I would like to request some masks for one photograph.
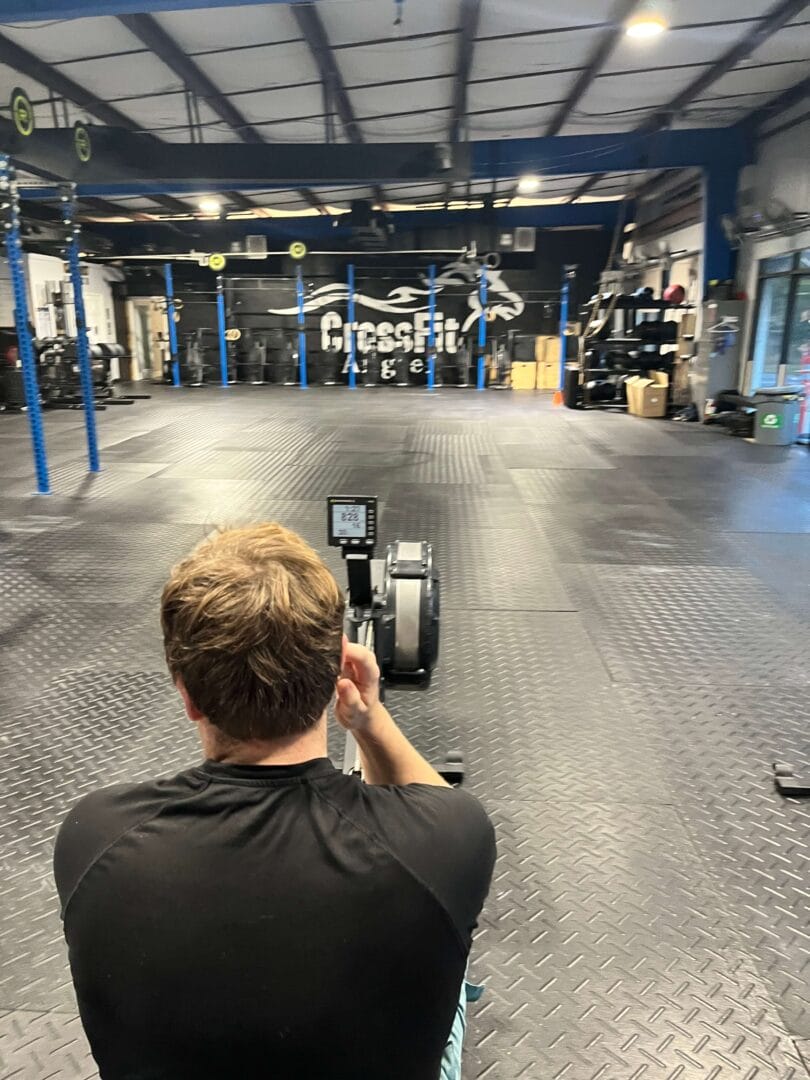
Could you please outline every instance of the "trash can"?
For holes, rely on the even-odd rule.
[[[756,406],[755,435],[755,443],[768,445],[791,445],[797,441],[799,433],[799,421],[803,396],[803,389],[797,385],[758,389],[753,396],[753,402]]]

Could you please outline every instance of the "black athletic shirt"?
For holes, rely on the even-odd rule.
[[[338,772],[327,758],[292,766],[231,766],[207,762],[172,779],[103,789],[81,800],[65,819],[56,842],[55,869],[73,978],[83,1023],[104,1080],[435,1080],[452,1023],[474,928],[490,884],[495,852],[492,826],[477,800],[460,791],[424,785],[372,786]]]

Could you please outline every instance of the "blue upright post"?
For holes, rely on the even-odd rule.
[[[487,266],[482,262],[480,273],[479,286],[479,301],[481,309],[478,327],[478,350],[477,373],[477,390],[482,391],[485,387],[485,364],[486,328],[487,280]]]
[[[79,247],[80,227],[74,222],[75,197],[72,190],[63,194],[61,199],[62,217],[67,233],[67,262],[72,289],[76,328],[76,346],[86,432],[89,468],[90,472],[100,472],[95,416],[95,403],[89,341],[87,331],[80,262]]]
[[[22,367],[24,391],[35,466],[38,494],[49,494],[50,486],[36,366],[29,324],[29,316],[20,227],[17,185],[13,169],[7,155],[0,153],[0,194],[6,210],[5,230],[7,255],[14,299],[14,316],[18,342],[18,351]]]
[[[559,379],[558,390],[564,389],[567,342],[566,329],[567,331],[570,290],[567,273],[567,268],[564,268],[560,307],[560,326],[559,330],[560,344]]]
[[[428,340],[428,361],[427,384],[428,390],[432,391],[435,387],[436,343],[435,315],[436,307],[436,296],[435,289],[436,265],[432,263],[429,267],[429,317]]]
[[[306,389],[308,385],[307,380],[307,367],[305,321],[305,299],[302,269],[299,263],[297,270],[296,286],[297,298],[297,306],[299,369],[299,385],[301,389]]]
[[[228,388],[228,365],[226,331],[226,312],[223,279],[221,275],[217,277],[217,313],[221,384],[223,388]]]
[[[348,306],[349,342],[349,361],[348,386],[352,389],[356,387],[356,342],[354,325],[355,321],[355,268],[353,264],[349,264],[347,269],[348,289]]]
[[[164,266],[164,275],[166,287],[167,312],[172,378],[172,384],[175,388],[180,386],[180,378],[177,335],[175,319],[175,312],[172,269],[171,264],[167,262]]]

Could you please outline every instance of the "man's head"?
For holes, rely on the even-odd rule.
[[[163,591],[161,609],[166,661],[175,681],[183,686],[195,709],[230,739],[267,741],[301,734],[317,723],[333,695],[341,664],[344,599],[334,578],[315,551],[296,534],[274,523],[225,530],[203,543],[175,567]]]

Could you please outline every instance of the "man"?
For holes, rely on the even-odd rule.
[[[379,699],[379,672],[372,654],[342,637],[344,600],[333,576],[305,541],[276,524],[224,531],[202,545],[175,568],[162,594],[162,619],[167,663],[190,720],[197,725],[206,761],[172,779],[106,788],[83,799],[66,818],[56,842],[55,873],[81,1018],[104,1080],[430,1080],[458,1075],[458,1059],[444,1053],[457,1015],[472,934],[490,883],[494,857],[493,829],[478,802],[448,785],[406,740]],[[335,698],[337,718],[358,740],[366,783],[338,772],[327,759],[327,706]]]

